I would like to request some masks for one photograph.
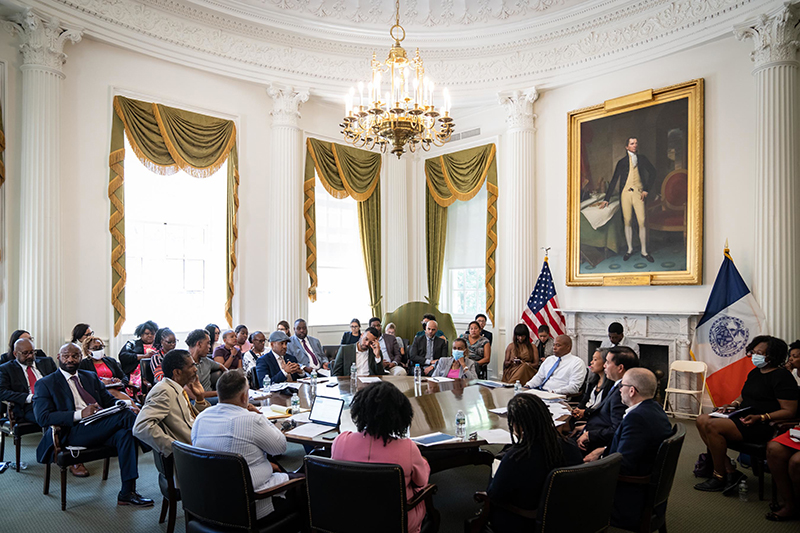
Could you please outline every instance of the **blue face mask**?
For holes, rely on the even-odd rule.
[[[758,354],[753,354],[751,358],[752,363],[758,368],[762,368],[766,366],[767,365],[766,356]]]
[[[461,359],[464,355],[464,352],[461,350],[453,350],[452,352],[454,359],[459,360],[457,359]]]

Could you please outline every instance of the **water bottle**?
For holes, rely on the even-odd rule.
[[[456,437],[462,441],[466,436],[466,418],[465,414],[462,410],[458,410],[456,414],[455,420],[456,430]]]
[[[516,381],[514,385],[514,393],[517,394],[521,392],[522,390],[522,386],[519,380],[516,380]]]
[[[312,370],[310,378],[310,384],[312,393],[316,393],[317,383],[318,377],[315,369],[312,369]]]
[[[748,502],[748,487],[746,479],[742,479],[738,484],[738,488],[739,500],[743,502]]]
[[[263,386],[262,390],[269,392],[271,384],[271,380],[269,375],[266,375],[263,380]]]
[[[351,386],[354,386],[357,381],[357,366],[355,362],[351,364],[350,371]]]
[[[292,414],[298,414],[300,409],[300,401],[299,397],[297,393],[294,393],[291,398],[291,410]]]
[[[419,364],[416,364],[414,370],[414,381],[415,385],[420,385],[422,380],[422,372],[421,368]]]

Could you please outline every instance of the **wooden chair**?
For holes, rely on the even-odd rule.
[[[647,207],[646,219],[647,227],[654,230],[668,232],[679,232],[683,234],[684,241],[686,240],[687,222],[688,174],[686,169],[678,169],[669,173],[663,180],[661,189],[660,200]]]
[[[399,465],[389,464],[340,461],[310,455],[305,457],[306,486],[308,497],[311,530],[329,533],[351,533],[359,528],[354,528],[354,519],[363,528],[384,533],[404,533],[408,532],[407,521],[409,511],[424,502],[427,512],[427,522],[423,524],[423,532],[438,531],[440,516],[433,506],[432,498],[437,489],[436,485],[429,484],[407,501],[404,471]]]
[[[167,525],[167,533],[173,533],[175,528],[177,508],[177,504],[181,499],[180,490],[176,487],[174,477],[174,459],[172,455],[168,456],[164,456],[157,450],[153,448],[154,463],[159,473],[158,480],[159,488],[162,494],[162,507],[159,519],[159,524],[163,523],[168,512],[169,518]]]
[[[421,321],[424,314],[432,314],[436,317],[438,326],[450,343],[459,336],[457,332],[451,315],[444,313],[434,306],[426,302],[410,302],[398,307],[394,312],[386,313],[383,318],[382,324],[395,323],[395,328],[396,336],[409,339],[412,344],[416,333],[422,329]]]
[[[52,462],[59,466],[61,474],[61,510],[64,511],[66,507],[67,473],[68,467],[81,463],[87,463],[98,460],[104,460],[102,479],[105,482],[108,478],[110,458],[118,456],[116,448],[107,446],[102,446],[90,448],[77,452],[75,457],[69,450],[63,448],[60,443],[59,435],[61,428],[58,426],[51,426],[54,444],[53,457]],[[51,463],[47,463],[45,473],[43,495],[49,495],[49,490],[51,471]]]
[[[670,366],[667,386],[665,390],[663,407],[668,416],[685,416],[685,413],[676,412],[669,402],[670,394],[676,395],[687,395],[695,399],[697,403],[697,414],[690,414],[688,418],[697,418],[702,412],[702,402],[705,389],[707,372],[707,367],[706,363],[699,361],[689,361],[679,360],[673,362]],[[690,382],[696,383],[700,378],[699,388],[683,389],[685,388],[677,388],[677,384],[673,383],[673,375],[676,379],[681,374],[689,374],[688,378]]]
[[[3,401],[3,404],[6,408],[6,413],[0,420],[0,462],[4,461],[5,442],[7,436],[12,438],[15,447],[16,455],[16,472],[20,472],[21,450],[21,437],[28,434],[41,433],[42,429],[38,424],[32,423],[24,420],[20,421],[16,420],[14,413],[14,402]]]
[[[535,522],[533,530],[537,533],[561,533],[569,531],[592,533],[608,530],[622,457],[620,453],[615,453],[593,462],[569,467],[556,468],[549,473],[542,490],[537,509],[531,510],[519,508],[504,502],[492,501],[485,492],[475,493],[475,500],[484,505],[479,515],[465,522],[465,533],[480,533],[488,523],[492,508],[498,508]],[[575,504],[579,501],[579,509]]]

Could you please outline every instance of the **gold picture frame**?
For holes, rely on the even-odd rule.
[[[567,286],[650,285],[689,285],[702,283],[704,132],[704,79],[697,79],[660,89],[651,89],[609,100],[599,105],[570,112],[568,118]]]

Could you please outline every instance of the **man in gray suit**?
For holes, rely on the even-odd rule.
[[[406,367],[400,349],[398,342],[395,336],[382,332],[381,322],[380,318],[374,317],[369,320],[369,327],[374,328],[381,334],[378,340],[383,358],[383,366],[385,371],[389,374],[402,376],[407,375]]]
[[[191,445],[191,432],[195,419],[200,412],[211,404],[203,398],[203,388],[197,378],[197,366],[187,350],[172,350],[165,355],[162,361],[162,368],[165,378],[154,386],[147,396],[145,403],[136,418],[133,429],[133,435],[159,451],[163,456],[172,455],[172,442],[177,441]],[[193,407],[184,389],[185,385],[189,387],[198,400]]]
[[[295,357],[304,371],[309,374],[314,370],[329,368],[329,362],[327,357],[324,353],[320,341],[316,338],[308,336],[308,330],[307,325],[304,319],[300,318],[295,321],[294,326],[295,335],[290,338],[287,349],[287,354]]]

